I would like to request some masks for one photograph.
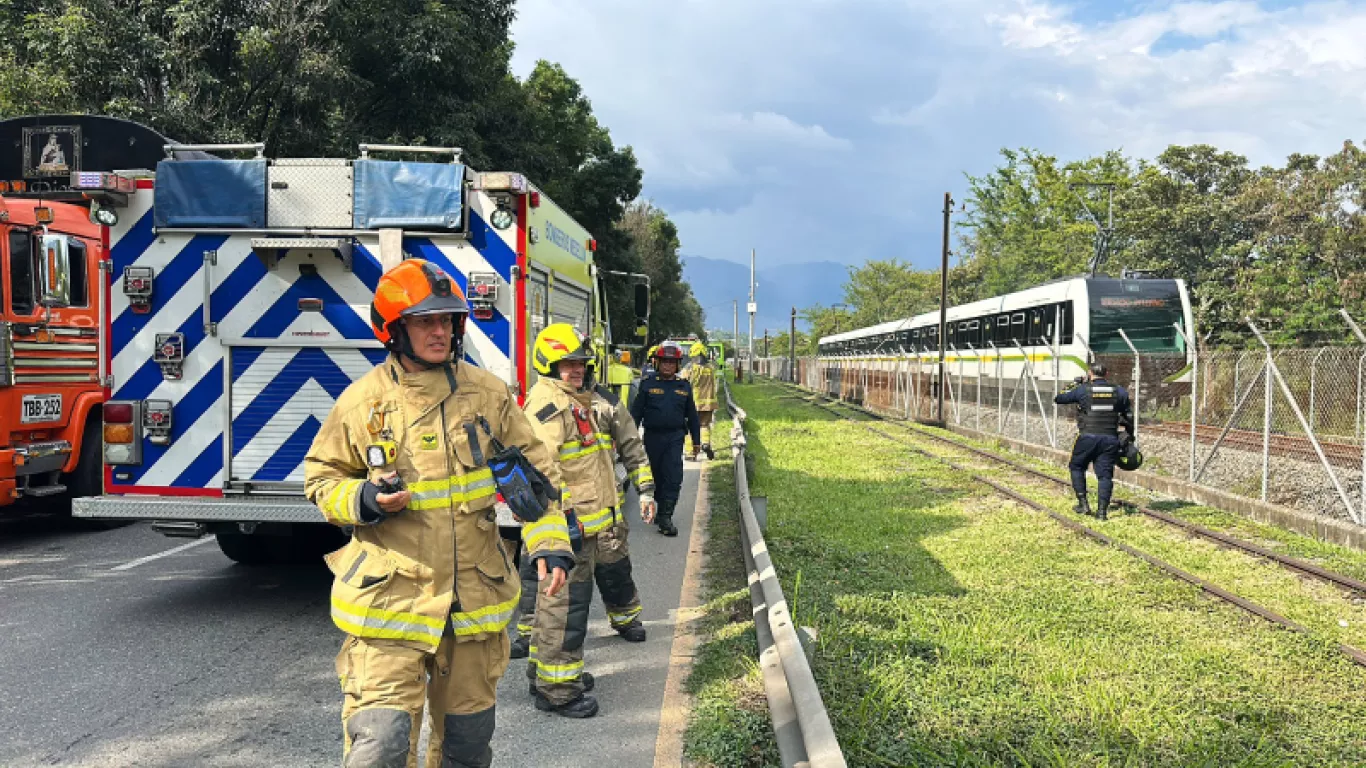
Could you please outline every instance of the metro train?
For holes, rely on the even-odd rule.
[[[1183,333],[1191,334],[1193,319],[1187,286],[1183,280],[1131,276],[1122,277],[1078,277],[1062,279],[1020,291],[952,307],[947,310],[946,362],[963,375],[974,376],[979,365],[991,365],[982,375],[1009,379],[1019,376],[1027,357],[1037,378],[1053,379],[1056,348],[1058,379],[1069,380],[1085,373],[1087,361],[1095,356],[1126,355],[1132,354],[1121,329],[1140,353],[1191,358]],[[936,311],[820,338],[819,355],[824,358],[873,359],[905,359],[938,362],[940,312]]]

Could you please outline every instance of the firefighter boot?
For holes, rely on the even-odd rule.
[[[1089,502],[1088,495],[1084,493],[1078,493],[1076,496],[1077,500],[1077,504],[1074,508],[1075,512],[1082,515],[1089,516],[1093,515]]]
[[[707,456],[709,460],[715,460],[715,454],[713,449],[710,443],[703,443],[703,450]]]
[[[1108,518],[1108,509],[1110,505],[1110,499],[1103,497],[1099,497],[1096,513],[1097,520],[1106,521]]]
[[[541,711],[554,713],[563,717],[578,719],[590,718],[596,715],[599,709],[596,699],[591,696],[581,696],[573,701],[557,706],[553,704],[543,695],[538,691],[536,691],[534,700],[536,708]]]
[[[527,658],[529,654],[530,638],[530,634],[519,634],[512,642],[510,646],[510,659],[520,659]]]
[[[638,618],[633,620],[628,624],[624,626],[616,628],[616,630],[622,638],[630,642],[644,642],[647,638],[646,629]]]

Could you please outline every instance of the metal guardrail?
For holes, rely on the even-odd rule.
[[[846,763],[792,619],[751,502],[745,460],[746,438],[743,425],[748,415],[733,400],[728,384],[721,378],[727,406],[733,418],[731,437],[737,495],[740,509],[741,534],[760,653],[760,665],[781,761],[784,768],[845,768]]]

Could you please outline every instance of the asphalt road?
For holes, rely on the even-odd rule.
[[[187,766],[335,766],[340,764],[340,694],[332,662],[342,638],[328,617],[327,600],[331,577],[324,567],[243,567],[222,556],[212,538],[192,541],[164,538],[143,524],[102,532],[78,531],[59,518],[0,519],[0,767],[50,766],[180,768]],[[592,720],[575,721],[536,711],[526,690],[525,661],[513,661],[500,687],[496,766],[652,766],[681,583],[686,560],[699,470],[690,464],[676,520],[681,535],[668,540],[636,521],[630,542],[649,638],[645,644],[627,644],[610,629],[600,603],[595,600],[587,645],[587,669],[595,674],[601,713]]]

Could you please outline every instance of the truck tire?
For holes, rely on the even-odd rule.
[[[271,537],[232,532],[215,534],[220,549],[227,557],[240,564],[254,566],[271,564],[275,561]]]

